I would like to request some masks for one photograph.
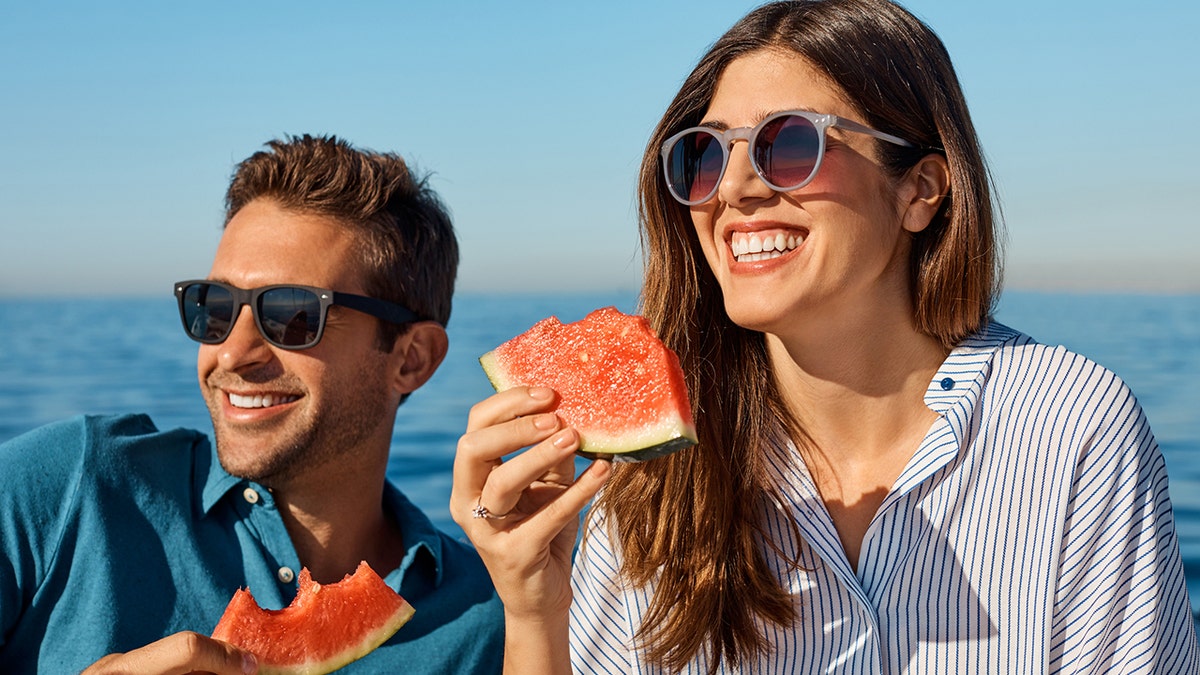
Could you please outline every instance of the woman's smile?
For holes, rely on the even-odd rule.
[[[779,258],[795,250],[804,243],[806,232],[794,230],[768,230],[760,232],[733,232],[729,242],[734,258],[738,263],[757,262]]]

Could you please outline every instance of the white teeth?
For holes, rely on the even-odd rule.
[[[242,408],[264,408],[287,403],[297,400],[298,396],[286,396],[269,394],[248,396],[231,393],[228,394],[230,403],[235,407]]]
[[[740,262],[754,262],[779,257],[785,252],[796,248],[804,242],[804,238],[802,234],[791,233],[785,234],[781,232],[772,236],[768,235],[762,237],[757,233],[735,233],[731,239],[730,245],[736,260]]]

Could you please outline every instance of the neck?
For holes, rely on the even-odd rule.
[[[901,437],[908,439],[915,427],[923,435],[934,415],[924,404],[924,394],[929,382],[947,354],[937,341],[917,332],[908,313],[897,313],[892,317],[876,317],[852,323],[811,322],[804,330],[785,335],[768,335],[767,343],[774,373],[779,380],[784,401],[809,434],[817,451],[833,462],[844,460],[868,460],[893,451]],[[841,325],[837,330],[824,327]]]
[[[353,572],[364,559],[381,577],[398,566],[404,554],[399,527],[384,511],[383,501],[387,456],[386,450],[374,453],[379,459],[352,465],[343,464],[333,468],[323,467],[274,490],[274,497],[301,563],[318,583],[333,583]]]

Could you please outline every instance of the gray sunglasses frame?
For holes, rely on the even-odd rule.
[[[802,188],[815,178],[823,160],[826,143],[826,132],[829,127],[835,127],[872,136],[883,141],[904,147],[918,147],[902,138],[876,130],[865,125],[843,117],[803,110],[788,110],[773,113],[753,127],[737,127],[722,131],[711,127],[699,126],[687,128],[673,135],[664,142],[660,150],[663,176],[668,190],[674,199],[687,206],[692,206],[707,202],[715,196],[728,166],[732,144],[738,140],[747,140],[747,150],[754,172],[762,182],[776,192],[785,192]],[[753,151],[760,131],[779,117],[797,116],[808,120],[817,131],[818,143],[816,160],[810,175],[797,185],[783,186],[772,183],[755,160]],[[677,142],[689,135],[696,132],[708,134],[718,140],[723,154],[721,169],[710,192],[700,199],[688,199],[676,193],[669,173],[670,155]]]

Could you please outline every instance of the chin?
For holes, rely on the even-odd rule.
[[[220,462],[225,471],[234,476],[245,479],[256,480],[264,473],[261,466],[262,457],[255,457],[245,448],[232,443],[218,434],[217,439],[217,454]]]
[[[795,320],[793,309],[774,302],[760,300],[749,302],[742,302],[732,303],[727,300],[725,307],[726,313],[733,323],[748,330],[769,333],[784,323]]]
[[[287,464],[288,453],[281,450],[289,445],[278,440],[260,435],[252,437],[218,429],[215,433],[218,459],[226,472],[239,478],[256,481],[266,484],[267,478],[278,473],[281,466]]]

